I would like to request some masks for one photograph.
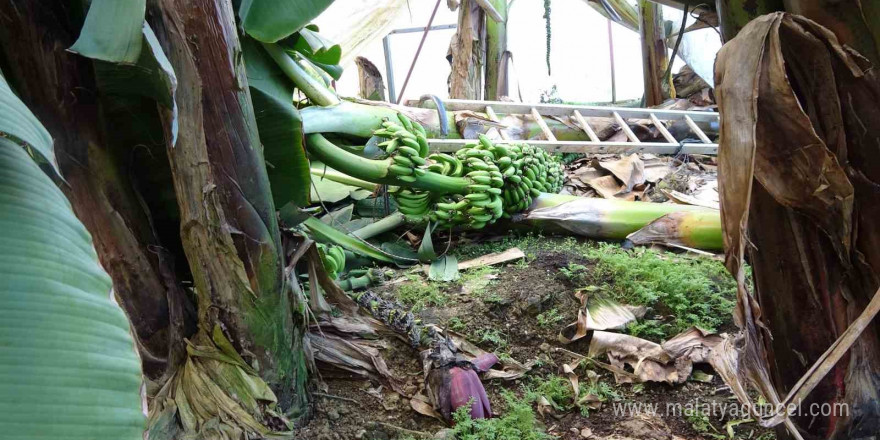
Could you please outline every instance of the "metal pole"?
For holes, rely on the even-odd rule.
[[[437,0],[437,1],[427,24],[420,42],[408,72],[401,90],[400,96],[395,100],[391,101],[399,104],[403,97],[410,78],[415,66],[427,36],[431,29],[432,24],[440,4],[442,0]]]
[[[396,94],[394,80],[390,43],[390,34],[383,37],[383,45],[386,68],[387,83],[389,94],[389,102],[396,102]]]
[[[616,104],[616,85],[615,70],[614,53],[614,49],[612,31],[612,23],[610,19],[607,22],[607,27],[610,61],[611,83],[611,89],[612,97],[611,102]]]

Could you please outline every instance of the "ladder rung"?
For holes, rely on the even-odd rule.
[[[617,122],[621,127],[627,137],[631,142],[635,143],[639,143],[641,142],[636,136],[622,117],[617,111],[613,111],[613,115]]]
[[[533,107],[531,110],[531,114],[533,118],[539,126],[543,132],[547,140],[555,142],[557,140],[537,110]]]
[[[686,115],[684,117],[687,124],[694,133],[699,137],[702,142],[707,144],[711,144],[713,142],[706,135],[698,126],[690,116]]]
[[[574,110],[573,114],[575,118],[582,128],[586,133],[592,142],[600,142],[599,138],[585,119],[578,110]]]
[[[495,122],[500,124],[500,120],[494,110],[491,106],[486,106],[485,110],[488,117],[491,121]],[[505,128],[499,127],[497,129],[502,139],[509,140],[510,138]]]
[[[528,144],[551,153],[585,153],[594,154],[605,153],[622,154],[641,153],[664,154],[704,154],[713,155],[717,154],[718,145],[698,143],[681,145],[677,143],[659,143],[649,142],[635,143],[626,141],[620,142],[601,141],[597,143],[589,141],[563,141],[529,140]],[[435,152],[453,152],[473,143],[474,139],[428,139],[430,151]],[[525,142],[521,140],[494,140],[494,144],[507,144]]]
[[[655,114],[651,113],[650,117],[655,126],[661,134],[668,142],[672,143],[676,143],[678,141],[671,134],[667,129],[664,124]]]

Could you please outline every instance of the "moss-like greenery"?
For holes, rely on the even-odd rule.
[[[553,438],[544,432],[539,426],[535,415],[530,404],[522,399],[517,399],[512,393],[503,393],[506,404],[506,410],[501,417],[486,419],[471,419],[469,412],[469,404],[459,408],[454,414],[455,425],[453,429],[455,440],[541,440]]]
[[[527,261],[534,261],[540,253],[554,252],[567,254],[573,262],[559,271],[576,288],[595,288],[606,292],[613,298],[628,305],[643,305],[649,308],[646,318],[628,327],[629,334],[655,340],[668,338],[693,325],[710,330],[716,330],[731,322],[731,313],[735,303],[736,289],[735,282],[720,262],[709,258],[687,256],[641,248],[626,251],[615,244],[578,240],[574,238],[552,238],[531,234],[510,237],[491,243],[462,246],[456,252],[460,259],[471,258],[491,252],[500,252],[516,245],[525,252]]]
[[[406,305],[411,306],[413,312],[418,312],[429,306],[440,306],[446,304],[448,300],[448,296],[441,288],[441,284],[423,281],[419,276],[410,276],[408,281],[397,286],[395,293],[397,299]]]

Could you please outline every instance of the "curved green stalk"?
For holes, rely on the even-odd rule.
[[[330,180],[335,182],[357,187],[372,191],[375,191],[379,186],[378,184],[364,180],[356,178],[324,165],[318,162],[312,162],[310,166],[310,172],[313,176]]]
[[[469,186],[473,183],[469,179],[461,177],[453,177],[430,172],[420,176],[415,176],[415,182],[404,182],[389,173],[389,168],[393,163],[391,159],[378,160],[365,158],[349,152],[336,146],[320,134],[314,133],[306,136],[307,149],[310,154],[332,168],[359,179],[372,182],[421,189],[441,194],[445,193],[466,194]]]
[[[354,253],[366,256],[375,260],[390,263],[413,263],[417,260],[397,256],[384,252],[367,243],[363,240],[355,237],[350,236],[338,230],[314,217],[310,216],[302,223],[317,241],[321,242],[334,244]]]
[[[370,224],[351,233],[351,236],[366,240],[386,232],[396,229],[406,223],[406,219],[405,215],[398,211],[397,211],[378,221]]]
[[[307,73],[302,67],[281,48],[277,44],[271,43],[262,43],[263,47],[279,67],[307,97],[313,102],[321,106],[332,106],[340,103],[339,98],[332,91],[322,84],[315,78]]]

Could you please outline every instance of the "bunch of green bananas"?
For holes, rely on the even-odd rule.
[[[432,200],[431,193],[426,191],[418,191],[406,188],[402,188],[393,194],[398,205],[398,210],[412,220],[418,221],[422,219],[430,210]]]
[[[511,215],[526,209],[541,192],[552,193],[557,193],[561,190],[564,179],[564,169],[561,161],[544,150],[527,144],[511,144],[506,147],[508,160],[504,160],[503,168],[505,179],[505,184],[502,196],[504,203],[505,219]]]
[[[440,153],[428,157],[434,160],[429,169],[451,175],[462,175],[474,182],[468,188],[470,194],[445,196],[435,204],[429,218],[440,226],[449,225],[478,229],[526,209],[537,195],[543,192],[556,193],[561,189],[564,177],[563,166],[558,159],[545,151],[526,144],[493,144],[486,136],[480,135],[479,143],[469,144],[456,152],[454,157]]]
[[[416,180],[413,174],[423,174],[427,172],[422,166],[426,165],[426,158],[428,154],[429,148],[426,138],[426,132],[420,124],[412,122],[408,117],[401,113],[397,113],[399,122],[388,120],[382,121],[382,128],[374,131],[373,135],[389,139],[379,144],[394,162],[388,169],[390,173],[403,182],[412,182]]]
[[[451,193],[440,195],[419,189],[403,187],[394,194],[401,212],[414,222],[427,218],[441,227],[458,227],[478,229],[526,209],[541,192],[557,193],[561,188],[563,181],[563,165],[557,158],[543,150],[526,144],[495,144],[486,136],[480,135],[479,142],[468,144],[453,155],[444,153],[429,154],[424,128],[398,113],[399,122],[386,120],[373,134],[390,139],[379,144],[394,161],[388,170],[403,182],[414,182],[416,177],[430,173],[465,179],[466,191],[462,194]]]
[[[344,271],[346,259],[343,247],[330,245],[318,244],[318,249],[324,266],[329,275],[333,279],[337,279],[340,273]]]
[[[438,154],[431,156],[436,162],[430,166],[438,165],[452,176],[462,175],[473,183],[468,186],[468,193],[461,195],[446,195],[436,202],[429,218],[440,227],[455,226],[479,229],[498,220],[504,214],[504,206],[501,196],[505,181],[499,165],[505,162],[507,152],[505,146],[495,145],[486,137],[481,135],[479,143],[469,144],[456,152],[454,157],[450,155]]]

